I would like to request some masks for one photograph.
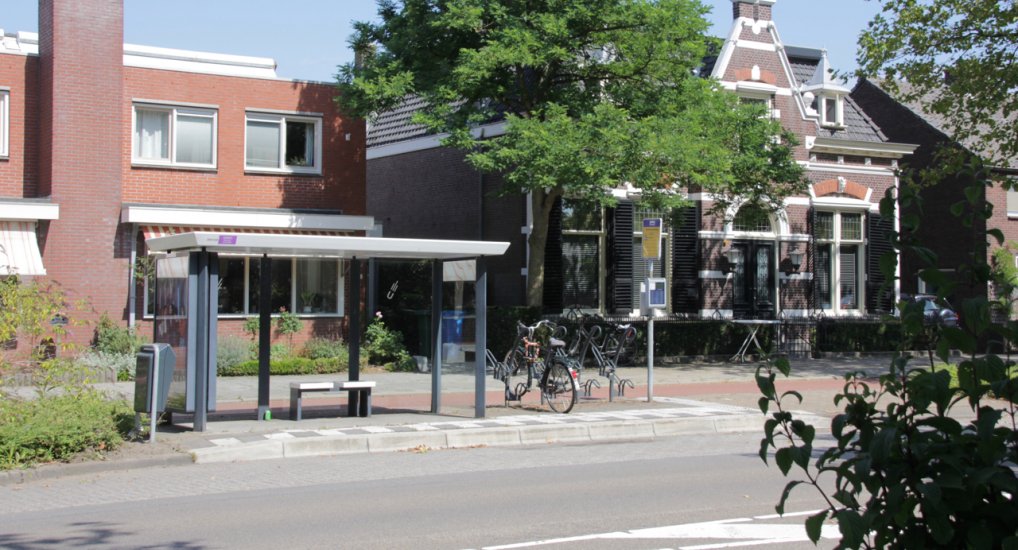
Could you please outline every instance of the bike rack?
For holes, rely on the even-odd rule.
[[[592,396],[592,388],[599,388],[602,386],[597,379],[591,378],[587,380],[583,383],[584,391],[584,397],[588,397],[588,398]]]

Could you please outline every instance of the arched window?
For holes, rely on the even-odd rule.
[[[756,204],[750,203],[741,207],[734,218],[732,226],[734,231],[759,232],[771,232],[773,230],[768,213],[761,207]]]

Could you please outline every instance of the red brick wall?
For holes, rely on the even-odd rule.
[[[122,111],[120,103],[122,84],[123,5],[121,0],[80,0],[73,2],[41,0],[39,4],[40,48],[40,196],[50,194],[54,202],[60,205],[60,219],[50,223],[43,256],[49,277],[64,286],[72,300],[87,298],[95,313],[108,312],[115,318],[123,317],[127,298],[127,262],[118,239],[122,234],[118,226],[121,197],[121,168],[116,160],[121,153]],[[86,331],[79,331],[74,340],[87,340]]]
[[[759,20],[769,21],[772,17],[772,6],[759,5],[748,2],[733,2],[733,18],[744,17]]]
[[[128,67],[124,69],[121,154],[123,160],[124,202],[242,207],[341,209],[345,214],[360,215],[365,214],[365,164],[364,157],[365,129],[363,121],[342,119],[338,114],[334,100],[336,88],[326,84],[229,77]],[[132,127],[132,99],[206,104],[218,106],[217,170],[207,171],[131,166]],[[245,109],[263,109],[294,112],[323,113],[322,176],[244,173]]]
[[[9,198],[33,198],[38,196],[39,110],[38,58],[21,55],[0,55],[0,87],[9,88],[8,104],[9,126],[9,158],[0,158],[0,197]]]

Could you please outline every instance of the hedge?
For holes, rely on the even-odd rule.
[[[347,362],[341,361],[338,357],[313,359],[298,357],[294,358],[276,359],[270,361],[270,373],[274,375],[288,375],[321,374],[343,372],[347,370]],[[257,376],[259,372],[259,362],[255,360],[249,360],[230,367],[217,369],[217,375],[222,376]]]

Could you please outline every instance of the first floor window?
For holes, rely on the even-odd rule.
[[[304,173],[321,173],[321,135],[322,121],[321,117],[316,117],[262,113],[248,113],[246,123],[245,168],[249,170],[259,170]]]
[[[814,275],[819,308],[835,312],[859,310],[862,302],[863,260],[863,232],[864,214],[856,212],[821,211],[815,213],[814,237],[817,241]]]
[[[269,277],[271,281],[271,292],[270,304],[273,315],[287,310],[299,314],[334,315],[343,315],[343,284],[342,265],[339,260],[292,258],[273,258]],[[219,257],[218,313],[222,315],[258,315],[261,290],[261,266],[259,258],[245,258]],[[145,281],[146,315],[153,315],[155,299],[152,281]]]
[[[570,306],[595,309],[599,308],[600,279],[600,255],[599,236],[593,235],[586,235],[564,234],[562,238],[563,290],[563,304]]]
[[[5,89],[0,88],[0,157],[5,157],[9,155],[9,91]]]
[[[142,104],[136,104],[134,108],[134,124],[132,162],[136,164],[151,164],[188,167],[215,167],[216,129],[216,110]]]

